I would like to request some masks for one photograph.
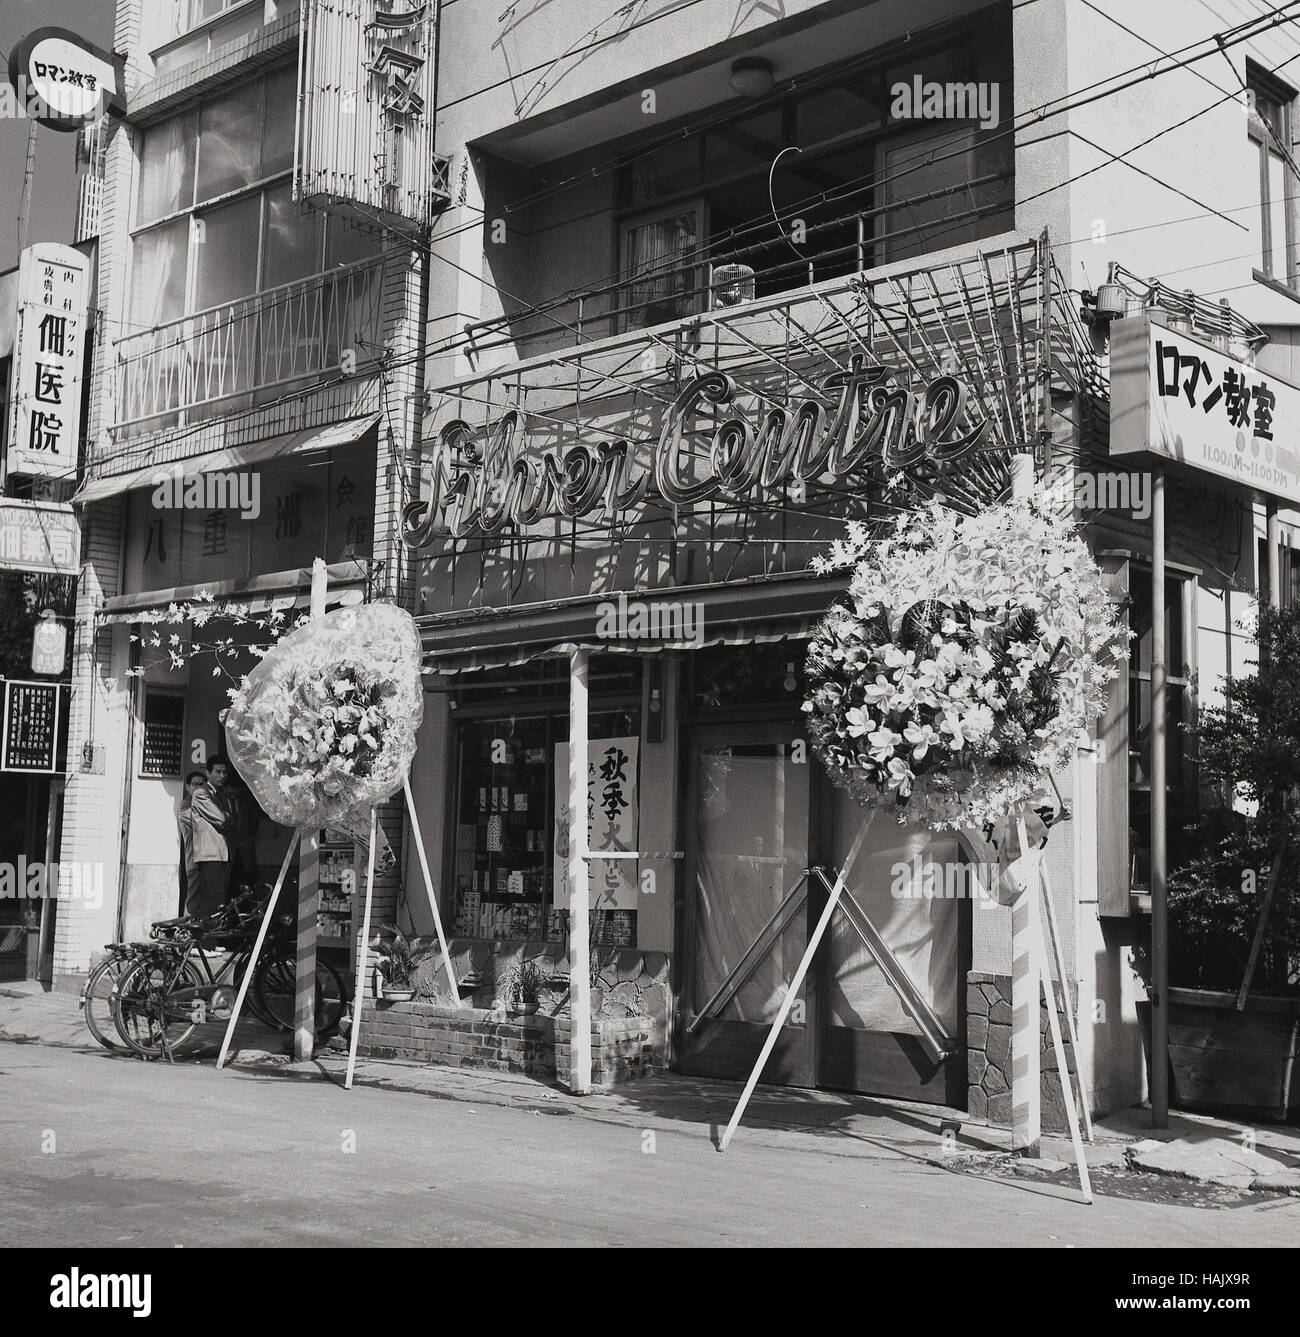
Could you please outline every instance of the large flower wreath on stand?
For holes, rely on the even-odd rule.
[[[964,517],[935,504],[901,518],[888,536],[876,539],[860,524],[813,565],[822,572],[852,569],[848,605],[834,607],[812,637],[807,663],[809,690],[805,704],[813,746],[835,782],[868,806],[885,805],[901,822],[918,821],[932,829],[987,828],[1024,809],[1047,776],[1070,761],[1085,731],[1105,707],[1106,688],[1126,654],[1124,637],[1098,568],[1071,524],[1019,499]]]

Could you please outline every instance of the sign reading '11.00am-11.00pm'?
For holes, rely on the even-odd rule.
[[[1114,322],[1111,335],[1111,454],[1148,452],[1300,505],[1300,388],[1237,360],[1200,339],[1159,324],[1143,314]]]

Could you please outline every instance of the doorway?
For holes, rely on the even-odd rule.
[[[688,817],[680,1067],[685,1073],[741,1080],[749,1076],[829,894],[820,879],[803,874],[819,864],[832,881],[843,868],[847,895],[831,920],[762,1077],[769,1084],[838,1089],[961,1106],[966,1101],[964,983],[969,962],[971,901],[964,897],[932,893],[964,885],[961,878],[935,876],[933,869],[951,870],[961,858],[956,839],[896,823],[883,811],[863,835],[867,814],[851,797],[829,785],[795,722],[713,724],[696,727],[688,735]],[[869,922],[855,930],[856,911]]]

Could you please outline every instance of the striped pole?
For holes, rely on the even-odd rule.
[[[310,1060],[314,1051],[316,1027],[316,972],[319,906],[319,831],[313,829],[302,832],[299,872],[299,891],[295,961],[294,1058],[299,1062]],[[323,616],[326,608],[327,584],[327,568],[323,559],[317,557],[313,562],[310,601],[310,616],[313,621]]]
[[[1041,932],[1036,878],[1028,872],[1017,878],[1018,884],[1012,906],[1012,979],[1011,1058],[1012,1150],[1026,1155],[1037,1156],[1041,1134],[1040,1045],[1039,1011]],[[1020,844],[1019,859],[1027,870],[1031,857],[1023,814],[1016,823]]]

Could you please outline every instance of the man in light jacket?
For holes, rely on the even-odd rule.
[[[225,790],[230,765],[224,756],[214,756],[207,761],[207,781],[195,790],[190,804],[192,835],[192,874],[188,876],[187,915],[204,918],[216,912],[227,900],[229,884],[230,846],[227,838],[234,824],[234,812]]]

